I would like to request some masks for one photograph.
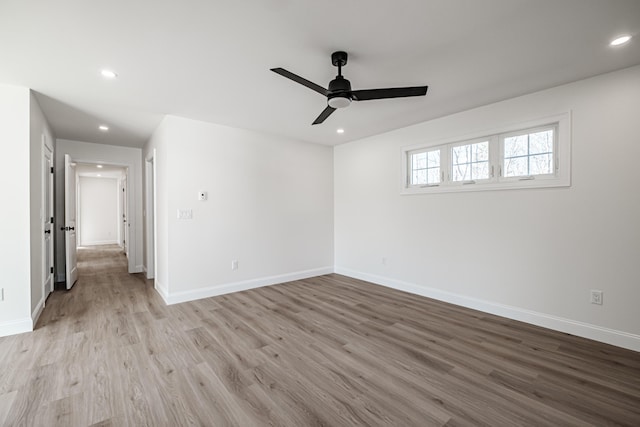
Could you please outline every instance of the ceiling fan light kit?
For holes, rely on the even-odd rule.
[[[319,124],[323,122],[337,109],[348,107],[352,101],[359,101],[405,97],[422,96],[426,95],[428,86],[359,90],[353,91],[349,80],[345,79],[342,75],[342,67],[347,64],[348,54],[343,51],[336,51],[331,56],[332,64],[338,68],[338,75],[329,84],[327,89],[303,78],[282,68],[273,68],[271,71],[305,86],[323,95],[327,98],[327,106],[320,114],[312,124]]]

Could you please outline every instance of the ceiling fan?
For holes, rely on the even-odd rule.
[[[271,71],[305,86],[327,97],[327,106],[314,121],[313,125],[319,124],[325,121],[336,109],[348,107],[352,101],[359,101],[405,97],[422,96],[426,95],[428,86],[407,87],[358,90],[351,90],[351,85],[349,81],[342,76],[341,70],[347,63],[348,56],[346,52],[342,51],[336,51],[331,56],[332,64],[338,68],[338,74],[335,79],[330,82],[327,89],[282,68],[272,68]]]

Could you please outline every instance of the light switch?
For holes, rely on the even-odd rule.
[[[190,209],[178,209],[177,216],[178,219],[183,220],[191,220],[193,216],[192,214],[192,210]]]

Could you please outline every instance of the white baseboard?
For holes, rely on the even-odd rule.
[[[154,282],[154,288],[158,293],[166,304],[169,305],[169,299],[168,290],[166,286],[159,281],[159,280],[155,279]]]
[[[369,274],[340,267],[335,267],[335,273],[343,275],[399,290],[473,309],[511,319],[594,340],[636,351],[640,351],[640,335],[633,334],[582,322],[488,301],[410,283],[386,277]]]
[[[33,328],[32,318],[28,317],[24,318],[0,323],[0,337],[18,334],[28,332],[32,332]]]
[[[334,271],[333,267],[324,267],[320,268],[266,277],[202,288],[186,291],[163,294],[163,290],[162,286],[158,286],[158,282],[156,279],[156,288],[165,301],[166,304],[169,305],[211,297],[255,288],[283,283],[333,273]]]
[[[43,296],[36,306],[32,313],[31,317],[32,319],[32,330],[34,329],[37,322],[45,306],[46,296]]]
[[[136,265],[134,268],[134,273],[138,273],[145,272],[146,270],[143,265]]]

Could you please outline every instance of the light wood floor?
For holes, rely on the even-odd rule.
[[[419,426],[537,426],[640,425],[640,354],[369,284],[339,275],[330,275],[166,307],[147,281],[139,275],[127,275],[124,255],[114,247],[80,251],[80,279],[72,290],[53,292],[34,332],[0,339],[0,425],[15,426],[139,426],[225,425],[330,426],[369,425]]]

